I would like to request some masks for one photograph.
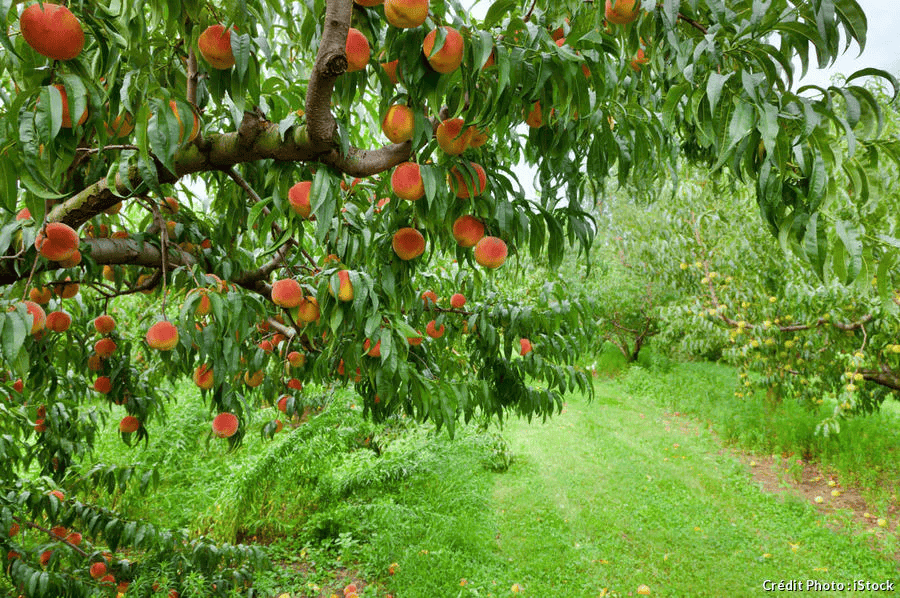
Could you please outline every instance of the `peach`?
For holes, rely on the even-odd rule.
[[[276,433],[280,432],[283,428],[283,423],[281,420],[277,419],[273,421],[275,422],[275,432]]]
[[[295,378],[288,379],[287,386],[290,389],[301,391],[303,387],[302,383],[299,379]]]
[[[168,321],[159,321],[150,327],[145,335],[145,339],[150,347],[162,351],[170,351],[178,344],[179,338],[179,333],[177,327]]]
[[[205,390],[208,390],[212,388],[214,383],[213,372],[212,367],[206,364],[202,364],[196,368],[193,374],[193,380],[198,387]]]
[[[37,418],[33,427],[36,433],[40,433],[44,432],[47,428],[44,418]]]
[[[62,84],[55,84],[54,87],[61,93],[62,115],[61,127],[71,129],[73,126],[66,90]],[[85,109],[79,118],[77,125],[81,125],[85,123],[88,117],[88,112],[86,107]]]
[[[507,244],[498,237],[486,236],[477,243],[474,250],[474,256],[477,263],[484,267],[492,269],[500,267],[506,260],[508,253]]]
[[[66,501],[65,496],[63,492],[59,490],[55,490],[48,493],[51,495],[55,497],[61,502]]]
[[[418,331],[416,332],[420,335],[413,337],[407,337],[407,339],[408,343],[412,346],[417,346],[421,345],[424,339]]]
[[[100,358],[105,359],[111,356],[116,351],[117,347],[116,343],[111,338],[104,338],[97,341],[94,346],[94,351]]]
[[[19,377],[13,384],[13,390],[19,393],[22,393],[24,386],[23,380]]]
[[[132,433],[137,431],[140,427],[140,421],[135,417],[131,415],[127,415],[120,420],[119,427],[120,432],[125,433]]]
[[[206,289],[194,289],[189,293],[199,293],[200,298],[194,311],[195,316],[201,317],[207,315],[211,312],[211,301]]]
[[[346,52],[348,64],[347,72],[354,72],[364,70],[369,62],[371,52],[368,40],[363,33],[356,29],[351,27],[348,32],[346,44]]]
[[[111,379],[107,376],[99,376],[94,382],[93,387],[96,392],[103,394],[108,394],[111,390]]]
[[[22,302],[26,307],[27,311],[32,317],[31,335],[37,333],[44,329],[46,321],[46,314],[42,307],[33,301],[26,300]],[[10,311],[14,310],[11,306]]]
[[[263,340],[258,344],[258,348],[262,350],[267,353],[271,353],[275,350],[272,342],[268,340]]]
[[[443,336],[445,331],[445,327],[442,323],[438,328],[435,320],[431,320],[426,326],[426,334],[432,338],[437,339]]]
[[[232,51],[231,42],[231,30],[227,30],[222,24],[216,24],[210,26],[202,32],[198,38],[198,47],[201,54],[206,61],[214,68],[220,70],[225,70],[231,68],[235,63],[235,58]]]
[[[82,542],[83,538],[82,533],[74,532],[67,535],[65,539],[68,543],[75,546],[79,546]]]
[[[293,351],[287,354],[287,360],[292,367],[298,368],[303,366],[306,362],[306,358],[304,354],[297,351]]]
[[[42,256],[52,261],[58,261],[70,258],[78,248],[79,244],[79,238],[77,232],[72,228],[64,223],[56,222],[52,222],[47,224],[45,228],[37,233],[35,241],[35,247]]]
[[[59,260],[59,265],[64,268],[69,268],[77,266],[81,262],[82,256],[79,250],[76,250],[70,258],[63,260]]]
[[[423,43],[423,48],[426,58],[433,69],[439,73],[445,74],[453,71],[459,67],[462,61],[464,50],[464,41],[460,33],[455,29],[448,26],[442,26],[446,36],[443,44],[439,50],[434,51],[436,44],[437,30],[430,31],[426,36]]]
[[[611,23],[621,25],[625,25],[633,22],[639,17],[641,5],[641,0],[606,0],[605,7],[605,18]]]
[[[489,138],[488,133],[490,132],[486,129],[482,130],[473,127],[471,135],[469,142],[469,148],[476,148],[480,147],[486,143]]]
[[[382,121],[382,130],[387,138],[394,143],[401,143],[411,140],[413,135],[415,119],[413,112],[408,106],[400,104],[393,104],[387,111]]]
[[[293,279],[292,278],[276,280],[272,285],[271,294],[272,301],[278,306],[286,308],[293,308],[299,306],[303,301],[302,289],[299,283]]]
[[[284,413],[288,412],[287,411],[287,402],[291,397],[287,395],[284,395],[279,398],[276,405],[278,410]]]
[[[542,111],[540,102],[536,101],[533,105],[532,109],[528,115],[525,121],[528,126],[532,128],[540,128],[543,124]]]
[[[311,181],[301,181],[292,186],[288,192],[288,199],[292,209],[299,215],[304,218],[309,219],[311,212],[310,192],[312,183]]]
[[[320,317],[320,309],[316,298],[310,296],[305,298],[297,308],[294,315],[295,321],[300,321],[307,323],[318,321]]]
[[[115,271],[113,267],[109,265],[104,265],[102,269],[102,275],[104,279],[111,282],[115,282]]]
[[[16,220],[20,220],[31,219],[32,217],[29,209],[27,208],[23,208],[18,212],[16,216]]]
[[[437,303],[438,298],[435,292],[430,290],[426,290],[428,291],[423,292],[421,296],[423,300],[425,308],[429,308],[431,304],[432,305]]]
[[[415,229],[408,227],[404,227],[395,232],[392,239],[392,246],[394,251],[401,259],[406,261],[411,260],[423,254],[425,249],[425,240],[422,234]]]
[[[88,369],[91,371],[98,372],[102,369],[102,358],[95,353],[90,355],[87,362]]]
[[[341,301],[352,301],[354,297],[354,291],[349,276],[349,271],[345,270],[342,270],[337,273],[339,282],[338,299]],[[334,296],[334,292],[331,285],[329,285],[329,292]]]
[[[435,134],[439,146],[447,155],[459,155],[469,146],[469,142],[473,132],[472,128],[464,128],[464,122],[462,118],[454,118],[445,120],[440,123]]]
[[[461,308],[465,305],[466,301],[466,297],[460,293],[456,293],[451,296],[450,303],[451,307],[457,309]]]
[[[46,567],[49,563],[51,559],[53,554],[53,550],[45,550],[40,555],[39,559],[41,566]]]
[[[180,205],[175,197],[165,197],[159,206],[162,213],[173,215],[177,214],[180,209]]]
[[[32,288],[29,293],[29,298],[35,303],[43,305],[48,303],[52,297],[53,293],[51,289],[47,287],[42,287],[40,288]]]
[[[63,284],[60,289],[59,293],[61,297],[66,299],[75,297],[79,293],[80,285],[76,283],[69,284]],[[71,277],[66,277],[65,282],[71,281]]]
[[[185,133],[184,119],[181,118],[178,109],[178,103],[174,100],[170,100],[169,104],[179,126],[179,139],[183,140]],[[193,141],[198,136],[200,123],[197,114],[190,110],[193,117],[193,124],[191,132],[187,142]],[[153,113],[149,116],[153,118]]]
[[[380,64],[386,73],[392,85],[397,85],[399,82],[399,75],[398,71],[399,59],[395,59],[395,60]]]
[[[245,384],[251,388],[259,386],[262,382],[264,378],[264,371],[260,370],[251,375],[250,372],[245,372],[244,377]]]
[[[429,0],[384,0],[384,9],[385,17],[389,24],[398,28],[414,28],[422,25],[428,16]]]
[[[68,313],[60,310],[61,311],[54,311],[47,315],[45,326],[48,329],[55,332],[64,332],[70,327],[72,319]]]
[[[380,348],[381,344],[380,340],[372,347],[370,339],[366,339],[364,343],[363,349],[369,357],[380,357],[381,353]]]
[[[484,192],[487,182],[486,174],[483,167],[473,162],[469,163],[474,172],[474,177],[467,172],[461,171],[454,166],[451,170],[451,176],[450,180],[451,186],[457,198],[465,199],[480,195]]]
[[[105,124],[106,131],[108,136],[115,138],[125,137],[131,134],[134,128],[134,124],[131,114],[125,113],[117,115],[113,121],[112,125]],[[114,211],[107,210],[106,214],[114,215],[118,213],[122,206],[122,201],[117,204],[118,208]]]
[[[228,438],[232,436],[237,432],[238,426],[238,418],[232,413],[225,412],[217,415],[212,422],[212,429],[215,435],[220,438]]]
[[[101,334],[108,334],[114,330],[116,326],[115,320],[111,316],[104,314],[96,318],[93,323],[97,332]]]
[[[399,198],[411,201],[415,201],[423,197],[425,193],[424,183],[422,178],[419,164],[411,162],[404,162],[397,166],[394,170],[391,177],[391,184],[392,190]]]
[[[532,345],[529,339],[525,338],[520,338],[520,355],[524,356],[532,351],[533,349]]]
[[[107,567],[105,563],[101,562],[96,562],[91,565],[90,570],[90,574],[92,578],[96,580],[101,578],[105,575],[107,571]]]
[[[459,245],[466,248],[475,246],[485,235],[485,229],[482,222],[470,215],[463,215],[454,221],[452,229],[453,235]]]
[[[641,65],[648,63],[649,59],[646,55],[643,49],[639,49],[635,58],[631,61],[630,65],[632,69],[636,72],[640,72],[641,68]]]
[[[20,18],[20,30],[25,41],[38,53],[54,60],[70,60],[80,55],[85,43],[85,36],[80,22],[70,10],[64,6],[43,2],[30,5],[23,12]]]

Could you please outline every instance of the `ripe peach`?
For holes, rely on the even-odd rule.
[[[108,265],[104,265],[102,269],[102,275],[104,279],[111,282],[115,282],[115,271],[112,266]]]
[[[285,413],[287,412],[287,402],[291,397],[287,395],[281,396],[277,402],[277,409]]]
[[[647,57],[643,49],[638,49],[636,57],[631,61],[630,65],[632,69],[636,72],[640,72],[641,68],[641,65],[645,64],[649,62],[649,57]]]
[[[399,82],[399,75],[398,71],[399,59],[394,60],[389,62],[379,64],[386,73],[392,85],[397,85]]]
[[[437,303],[438,299],[436,293],[430,290],[428,290],[422,293],[421,298],[423,299],[425,308],[429,308],[429,306]]]
[[[471,128],[464,128],[464,122],[462,118],[455,118],[442,121],[436,131],[435,135],[439,146],[447,155],[459,155],[469,146],[469,142],[473,132]]]
[[[206,289],[193,289],[190,293],[200,293],[200,298],[194,311],[196,317],[201,317],[209,314],[211,310],[211,302]]]
[[[257,345],[260,349],[267,353],[271,353],[274,351],[274,347],[271,341],[267,340],[263,340]]]
[[[206,61],[214,68],[220,70],[225,70],[231,68],[235,63],[235,58],[232,51],[231,42],[231,30],[227,30],[223,25],[219,24],[211,25],[201,33],[198,39],[198,47],[201,54]]]
[[[208,390],[212,388],[214,383],[213,374],[213,370],[208,364],[202,364],[196,368],[193,374],[193,379],[196,385],[201,389]]]
[[[297,351],[291,351],[287,356],[287,360],[292,367],[301,367],[305,364],[306,358],[304,354]]]
[[[621,25],[625,25],[633,22],[640,16],[641,0],[606,0],[605,7],[605,18],[611,23]]]
[[[31,334],[35,334],[44,329],[46,321],[46,314],[41,306],[36,303],[26,299],[23,303],[26,307],[27,311],[32,317]],[[9,309],[12,311],[13,307]]]
[[[107,376],[102,376],[97,378],[94,382],[93,387],[96,392],[103,394],[108,394],[111,390],[111,379]]]
[[[170,100],[169,104],[179,126],[179,139],[184,139],[185,131],[184,121],[178,111],[178,103],[174,100]],[[198,136],[200,123],[197,114],[190,110],[193,117],[193,124],[190,135],[186,142],[192,141]],[[150,118],[153,118],[154,114],[150,114]]]
[[[34,302],[41,305],[49,303],[49,302],[52,297],[52,292],[50,288],[44,287],[39,288],[35,287],[30,290],[29,294],[29,298]]]
[[[114,330],[116,326],[115,320],[110,316],[105,314],[97,317],[94,321],[94,326],[98,333],[103,334],[108,334]]]
[[[457,198],[467,199],[471,197],[480,195],[484,192],[487,182],[486,174],[483,167],[473,162],[469,163],[476,175],[472,178],[468,173],[462,172],[454,166],[451,170],[451,176],[450,180],[451,186]]]
[[[500,267],[506,260],[508,253],[507,244],[498,237],[486,236],[477,243],[474,250],[474,256],[477,263],[487,268],[494,269]]]
[[[312,183],[311,181],[301,181],[292,186],[289,190],[288,195],[289,202],[294,212],[304,218],[309,219],[311,212],[310,192]]]
[[[484,237],[485,229],[482,222],[470,215],[463,215],[454,221],[452,229],[453,235],[459,245],[463,247],[473,247]]]
[[[62,115],[61,127],[71,129],[72,125],[71,113],[70,113],[67,95],[65,87],[61,84],[55,84],[54,87],[61,93]],[[80,125],[85,123],[88,117],[88,112],[86,107],[76,124]]]
[[[541,105],[539,101],[536,101],[533,105],[532,109],[526,118],[526,123],[532,128],[540,128],[543,124]]]
[[[398,28],[414,28],[422,25],[428,16],[429,0],[384,0],[384,9],[385,17],[389,24]]]
[[[446,34],[445,40],[440,50],[434,51],[436,43],[437,30],[430,31],[426,36],[423,43],[423,48],[426,58],[433,69],[439,73],[445,74],[453,71],[459,67],[462,61],[464,50],[464,41],[460,33],[455,29],[448,26],[442,27]]]
[[[168,321],[159,321],[150,327],[145,335],[145,339],[150,347],[158,350],[165,351],[171,350],[178,344],[179,338],[179,333],[177,327]]]
[[[102,368],[103,363],[101,357],[95,353],[88,357],[87,366],[90,371],[99,372]]]
[[[34,427],[35,432],[40,433],[44,432],[47,428],[44,418],[37,418],[33,427]]]
[[[10,527],[8,535],[10,538],[14,537],[19,533],[20,529],[20,527],[18,523],[12,523]]]
[[[532,345],[529,339],[523,337],[520,341],[520,355],[524,356],[532,351],[533,349]]]
[[[46,567],[49,563],[52,557],[53,551],[51,550],[47,550],[42,552],[39,559],[41,566]]]
[[[451,307],[458,309],[463,307],[466,302],[465,296],[460,293],[456,293],[451,296],[450,303]]]
[[[83,537],[81,533],[76,532],[72,532],[66,536],[65,540],[70,544],[75,546],[79,546],[82,542]]]
[[[301,391],[303,387],[302,383],[299,379],[295,378],[288,379],[287,386],[290,389]]]
[[[56,497],[60,502],[66,501],[65,500],[65,496],[63,492],[59,490],[54,490],[49,493],[49,494]]]
[[[238,419],[234,414],[225,412],[217,415],[212,422],[212,429],[215,435],[220,438],[228,438],[232,436],[237,432],[238,426]]]
[[[382,121],[382,129],[386,137],[394,143],[402,143],[411,139],[413,135],[415,119],[413,111],[408,106],[400,104],[393,104],[387,111]]]
[[[67,312],[59,310],[50,313],[47,316],[45,324],[46,328],[55,332],[65,332],[70,326],[72,321],[71,317]]]
[[[341,301],[352,301],[354,297],[354,291],[349,276],[349,271],[345,270],[342,270],[337,273],[339,281],[338,299]],[[329,287],[329,292],[333,297],[334,293],[331,284]]]
[[[62,285],[59,291],[60,296],[67,299],[75,297],[79,293],[80,285],[76,283]],[[65,282],[71,281],[71,277],[66,277]]]
[[[117,347],[116,343],[111,338],[104,338],[97,341],[94,346],[94,351],[100,358],[105,359],[111,356],[116,351]]]
[[[351,27],[348,32],[346,44],[346,52],[348,64],[347,72],[351,72],[360,71],[366,68],[370,58],[371,52],[368,40],[363,33],[356,29]]]
[[[423,254],[425,249],[425,240],[422,234],[415,229],[408,227],[404,227],[395,232],[392,239],[392,246],[394,251],[401,259],[406,261],[411,260]]]
[[[280,432],[283,428],[283,423],[281,420],[277,419],[273,421],[275,421],[275,433],[276,433]]]
[[[54,60],[70,60],[80,55],[85,43],[85,36],[80,22],[70,10],[64,6],[45,2],[31,4],[23,12],[20,18],[20,30],[25,41],[38,53]]]
[[[296,280],[288,278],[277,280],[272,284],[271,295],[272,301],[278,306],[286,308],[293,308],[299,306],[303,300],[302,288]]]
[[[59,265],[64,268],[69,268],[77,266],[81,262],[82,258],[80,251],[76,250],[70,258],[63,260],[59,260]]]
[[[424,336],[423,338],[419,332],[419,335],[414,337],[407,337],[407,340],[410,346],[417,346],[421,345],[424,340]]]
[[[16,216],[16,220],[20,220],[31,219],[32,217],[29,209],[28,208],[24,208],[18,212]]]
[[[486,143],[488,139],[488,129],[481,130],[473,127],[471,135],[469,142],[469,148],[476,148],[480,147]]]
[[[131,114],[126,112],[116,116],[111,125],[105,123],[106,132],[110,137],[117,138],[125,137],[131,134],[134,128],[134,124]],[[110,208],[104,212],[110,215],[115,215],[121,210],[122,202],[118,202],[117,208]]]
[[[251,375],[249,371],[244,373],[244,380],[246,385],[252,388],[259,386],[262,382],[264,378],[264,370],[260,370]]]
[[[404,162],[397,166],[394,170],[391,177],[391,183],[392,191],[399,197],[411,201],[417,200],[424,196],[425,192],[424,183],[422,178],[419,164],[411,162]]]
[[[45,228],[38,232],[35,241],[35,247],[42,256],[52,261],[58,261],[70,258],[78,248],[79,244],[79,238],[77,233],[73,228],[63,223],[57,222],[47,223]]]
[[[119,428],[120,432],[125,433],[132,433],[137,431],[140,427],[140,421],[135,417],[131,415],[127,415],[123,417],[119,424]]]
[[[294,313],[294,317],[295,321],[300,321],[307,323],[318,321],[320,317],[320,310],[316,297],[309,296],[304,298],[304,301],[299,305]]]
[[[443,336],[445,331],[445,327],[442,323],[439,328],[436,325],[436,321],[432,319],[426,326],[426,334],[432,338],[437,339]]]
[[[380,349],[381,343],[380,339],[372,348],[370,339],[366,339],[363,346],[363,350],[371,357],[380,357],[381,353]]]

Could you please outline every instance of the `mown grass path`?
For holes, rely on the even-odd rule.
[[[640,584],[648,585],[653,596],[717,597],[873,595],[869,592],[805,591],[807,581],[845,584],[848,589],[855,580],[900,583],[898,563],[868,547],[870,530],[855,534],[834,532],[829,519],[801,500],[763,493],[740,462],[717,444],[713,434],[684,418],[669,412],[650,398],[627,395],[615,382],[598,383],[596,400],[589,404],[581,397],[570,400],[563,414],[545,422],[508,421],[505,432],[516,459],[508,472],[496,475],[493,495],[497,516],[497,548],[510,567],[507,578],[519,580],[527,597],[591,597],[609,595],[636,595]],[[764,581],[799,581],[804,591],[764,591]]]

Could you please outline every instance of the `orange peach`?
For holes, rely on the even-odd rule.
[[[305,323],[310,323],[319,320],[320,316],[320,309],[316,298],[311,296],[303,298],[305,299],[297,308],[294,314],[295,321],[301,321]]]
[[[415,120],[414,113],[408,106],[400,104],[393,104],[387,111],[382,121],[382,130],[387,138],[394,143],[401,143],[411,140],[413,135]]]
[[[150,327],[145,336],[146,341],[150,347],[162,351],[167,351],[171,350],[178,344],[179,338],[179,333],[177,327],[168,321],[160,321]]]
[[[278,306],[286,308],[293,308],[299,306],[303,300],[302,288],[296,280],[288,278],[277,280],[272,284],[271,295],[272,301]]]
[[[447,155],[459,155],[468,148],[473,131],[471,128],[464,128],[464,122],[462,118],[454,118],[445,120],[441,122],[436,131],[435,135],[439,146]]]
[[[424,340],[424,338],[417,330],[418,336],[411,337],[407,337],[407,340],[410,346],[417,346],[421,345]]]
[[[631,61],[630,65],[632,69],[636,72],[640,72],[641,68],[641,65],[648,63],[649,59],[646,55],[643,49],[639,49],[635,58]]]
[[[244,377],[245,384],[250,387],[256,387],[263,383],[262,382],[264,378],[264,371],[260,370],[251,375],[250,372],[245,372]]]
[[[80,22],[70,10],[64,6],[45,2],[31,4],[22,13],[19,24],[21,33],[26,42],[38,53],[54,60],[70,60],[80,55],[85,43],[85,36]]]
[[[32,218],[30,211],[28,208],[22,208],[17,214],[15,219],[17,220],[21,220],[30,219]]]
[[[52,222],[47,224],[45,228],[38,232],[35,241],[35,247],[42,256],[52,261],[57,261],[69,259],[79,247],[79,238],[77,232],[72,228],[64,223],[56,222]]]
[[[398,28],[414,28],[422,25],[428,16],[429,0],[384,0],[384,9],[385,17],[389,24]]]
[[[542,111],[540,102],[538,100],[533,104],[532,109],[526,118],[526,123],[529,127],[534,128],[540,128],[543,124]]]
[[[466,297],[460,293],[456,293],[451,296],[450,303],[451,307],[457,309],[462,308],[466,302]]]
[[[202,364],[196,368],[193,374],[193,380],[198,387],[205,390],[208,390],[212,388],[214,384],[213,370],[208,364]]]
[[[234,414],[225,412],[217,415],[212,422],[212,429],[215,435],[220,438],[228,438],[232,436],[237,432],[238,426],[238,419]]]
[[[439,73],[445,74],[453,71],[459,67],[462,61],[464,50],[464,41],[460,33],[455,29],[448,26],[442,27],[446,35],[443,45],[435,52],[437,30],[430,31],[426,36],[423,43],[423,48],[426,58],[433,69]]]
[[[354,291],[349,276],[349,271],[345,270],[337,272],[339,282],[338,299],[341,301],[352,301],[354,297]],[[335,295],[331,285],[329,285],[329,294]]]
[[[399,82],[399,75],[398,71],[399,59],[395,59],[395,60],[380,64],[386,73],[392,85],[397,85]]]
[[[95,353],[102,359],[106,359],[115,353],[117,346],[113,340],[109,338],[104,338],[97,341],[94,346]]]
[[[306,358],[304,354],[297,351],[291,351],[287,356],[287,360],[290,365],[298,368],[303,366],[306,362]]]
[[[59,260],[59,265],[64,268],[69,268],[77,266],[82,260],[82,256],[79,250],[76,250],[72,255],[72,256],[64,260]]]
[[[132,433],[137,431],[140,427],[140,421],[134,416],[130,415],[126,415],[120,420],[119,427],[120,432],[125,433]]]
[[[508,251],[506,243],[497,237],[486,236],[475,245],[474,256],[477,263],[484,267],[492,269],[500,267],[507,260]]]
[[[442,324],[438,327],[435,320],[431,320],[426,326],[426,334],[432,338],[436,339],[442,337],[445,331],[445,326]]]
[[[111,390],[111,379],[107,376],[99,376],[94,382],[93,387],[96,392],[103,394],[108,394]]]
[[[453,235],[459,245],[463,247],[473,247],[485,236],[485,229],[482,222],[470,215],[463,215],[454,221],[452,229]]]
[[[424,307],[427,308],[432,304],[437,304],[438,298],[435,292],[430,290],[428,290],[422,293],[421,297],[424,303]]]
[[[394,251],[402,260],[406,261],[411,260],[423,254],[425,249],[425,240],[422,234],[414,228],[404,227],[395,232],[392,239],[392,246]]]
[[[47,329],[56,332],[64,332],[70,327],[72,319],[68,313],[60,310],[61,311],[54,311],[47,315],[45,325]]]
[[[641,0],[606,0],[605,7],[605,18],[611,23],[621,25],[625,25],[633,22],[640,16]]]
[[[487,182],[486,174],[483,167],[473,162],[469,163],[474,172],[474,177],[467,172],[461,171],[454,166],[451,170],[451,177],[450,179],[451,187],[457,198],[465,199],[480,195],[484,192]]]
[[[97,332],[101,334],[108,334],[114,330],[116,326],[115,320],[111,316],[104,314],[96,318],[93,323]]]
[[[180,206],[176,198],[172,197],[165,197],[163,201],[160,204],[160,211],[166,214],[173,215],[178,213],[180,209]]]
[[[41,306],[34,302],[26,299],[23,303],[26,307],[27,311],[32,317],[31,334],[35,334],[44,329],[46,321],[46,313]],[[12,311],[13,307],[10,307],[10,311]]]
[[[399,197],[410,201],[414,201],[423,197],[425,193],[424,183],[421,174],[420,166],[412,162],[404,162],[397,166],[394,170],[391,177],[391,186],[394,193]]]
[[[312,181],[301,181],[292,186],[289,190],[288,195],[289,202],[294,212],[304,218],[309,218],[311,213],[310,193]]]
[[[52,297],[53,293],[51,289],[46,287],[42,287],[40,288],[32,288],[29,292],[29,298],[35,303],[43,305],[49,303]]]
[[[380,357],[381,355],[380,346],[381,348],[381,342],[380,340],[372,346],[370,339],[366,339],[364,343],[363,349],[369,357]]]
[[[520,338],[520,355],[524,356],[532,351],[533,349],[532,345],[529,339],[525,338]]]
[[[109,136],[115,138],[125,137],[131,134],[134,128],[133,120],[130,114],[126,112],[122,114],[117,115],[113,121],[112,125],[105,124],[106,131]],[[118,203],[119,208],[111,213],[110,209],[106,211],[107,214],[114,215],[121,209],[121,202]]]
[[[371,52],[368,40],[363,33],[356,29],[351,27],[349,30],[346,43],[346,54],[348,63],[347,72],[354,72],[364,70],[369,62]]]
[[[198,47],[201,54],[206,61],[214,68],[220,70],[225,70],[231,68],[235,63],[235,58],[232,51],[231,42],[231,30],[225,29],[223,25],[219,24],[211,25],[201,33],[198,39]]]

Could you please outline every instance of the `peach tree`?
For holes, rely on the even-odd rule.
[[[157,433],[164,406],[159,380],[192,377],[210,403],[211,434],[239,444],[250,409],[274,403],[290,418],[304,407],[304,385],[352,384],[372,418],[383,419],[402,412],[452,431],[456,422],[514,414],[546,417],[560,407],[563,393],[590,385],[576,369],[575,333],[590,323],[583,305],[549,294],[529,304],[496,284],[524,255],[557,266],[568,251],[587,251],[597,228],[584,203],[602,179],[637,182],[645,191],[677,175],[678,158],[755,183],[758,202],[769,225],[820,253],[826,252],[817,208],[844,183],[860,194],[866,182],[862,156],[896,149],[857,138],[858,122],[878,122],[879,106],[867,89],[854,84],[794,93],[795,63],[828,65],[849,42],[865,43],[866,19],[856,1],[621,0],[598,3],[497,0],[479,20],[455,0],[345,0],[206,2],[11,3],[0,2],[3,24],[0,183],[4,219],[0,231],[2,361],[7,374],[0,403],[0,559],[11,583],[28,596],[91,595],[133,585],[129,593],[200,591],[223,595],[250,587],[258,553],[142,523],[81,499],[86,488],[150,483],[153,473],[93,462],[90,451],[99,428],[116,426],[126,444]],[[522,162],[535,166],[539,193],[527,191],[513,170]],[[255,433],[274,434],[280,425],[274,420]],[[870,68],[855,75],[890,76]]]

